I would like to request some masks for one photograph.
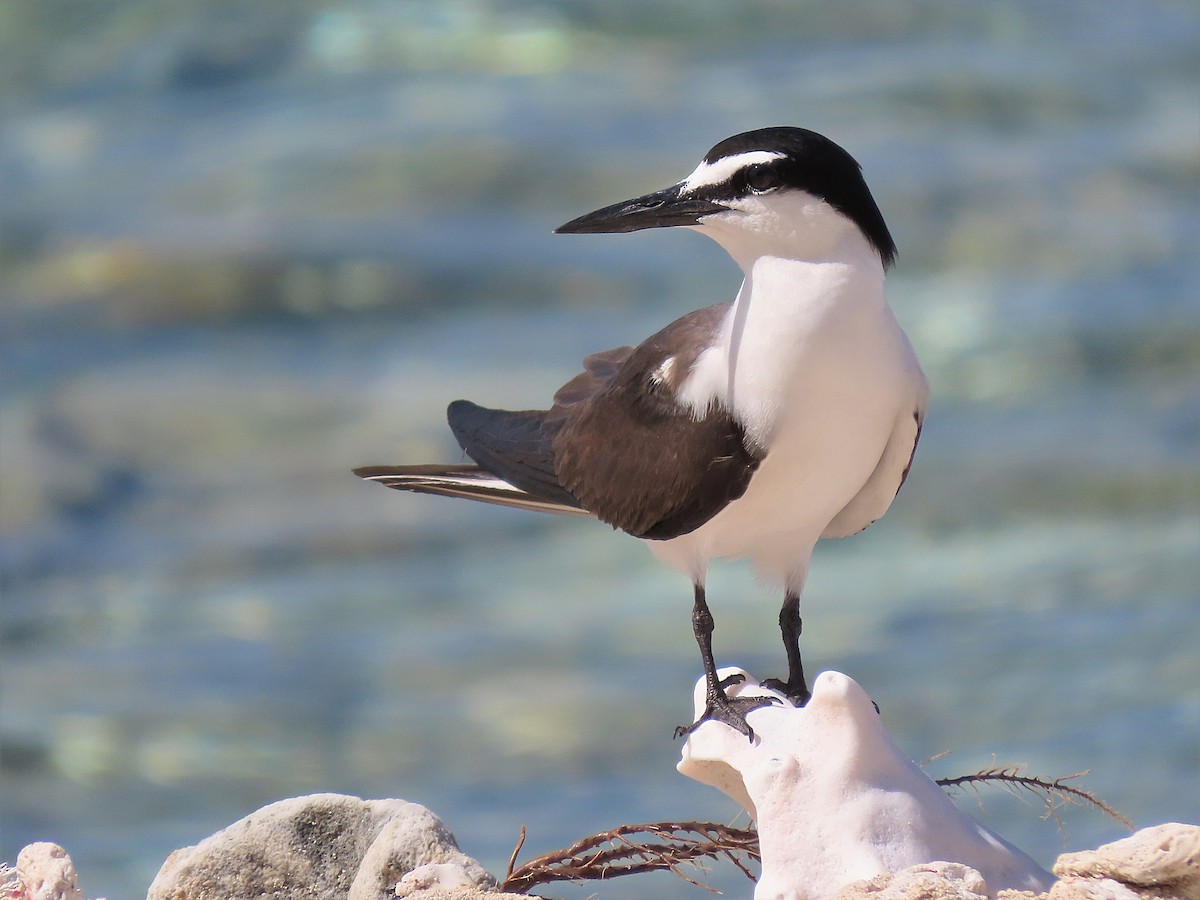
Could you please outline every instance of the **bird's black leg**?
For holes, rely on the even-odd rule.
[[[775,679],[768,679],[764,685],[780,691],[798,707],[806,705],[811,696],[804,674],[799,647],[799,640],[802,630],[799,595],[790,591],[786,595],[779,617],[780,627],[788,662],[788,677],[786,681]]]
[[[676,737],[692,732],[702,723],[709,720],[718,721],[731,727],[753,740],[754,732],[746,720],[746,714],[751,710],[770,704],[770,699],[763,697],[729,698],[723,689],[742,680],[742,676],[734,676],[724,681],[718,680],[711,642],[714,625],[714,620],[706,602],[704,586],[697,583],[694,587],[695,598],[692,620],[694,633],[700,650],[706,681],[706,706],[703,715],[689,727],[680,726],[676,728]]]

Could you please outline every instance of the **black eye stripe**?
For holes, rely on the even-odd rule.
[[[782,166],[775,161],[768,163],[757,163],[738,170],[725,180],[719,183],[702,186],[694,192],[694,196],[716,202],[730,202],[750,195],[767,193],[783,186],[785,180]]]
[[[742,173],[742,180],[748,190],[757,193],[763,193],[779,187],[781,183],[780,173],[778,167],[769,163],[759,163],[747,167]]]

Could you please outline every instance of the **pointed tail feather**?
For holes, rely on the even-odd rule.
[[[537,497],[508,483],[477,466],[469,465],[432,465],[410,466],[365,466],[354,469],[353,473],[366,480],[377,482],[393,489],[451,497],[458,497],[503,506],[556,514],[591,517],[591,513],[579,507]]]

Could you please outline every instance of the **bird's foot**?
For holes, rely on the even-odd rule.
[[[691,733],[704,723],[710,721],[722,723],[745,735],[750,741],[754,740],[755,734],[745,717],[750,711],[773,704],[772,698],[763,696],[743,697],[732,698],[725,694],[724,687],[744,680],[743,676],[737,675],[723,680],[718,691],[707,696],[704,713],[689,726],[676,726],[674,736],[678,738]]]
[[[802,708],[808,703],[812,695],[806,683],[802,677],[795,685],[790,681],[774,678],[768,678],[762,682],[762,686],[781,693],[797,708]]]

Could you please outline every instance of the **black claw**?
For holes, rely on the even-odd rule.
[[[762,696],[730,698],[723,693],[707,699],[704,713],[689,726],[677,726],[674,733],[676,739],[692,732],[706,721],[715,721],[726,725],[743,734],[752,742],[755,738],[755,734],[745,717],[750,711],[773,704],[772,698]]]
[[[802,682],[798,685],[792,685],[790,682],[775,678],[769,678],[762,682],[763,686],[782,693],[793,705],[799,708],[806,706],[812,696],[806,684]]]

